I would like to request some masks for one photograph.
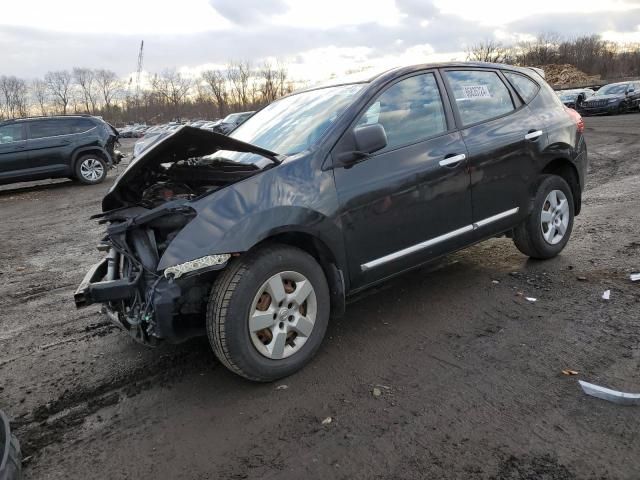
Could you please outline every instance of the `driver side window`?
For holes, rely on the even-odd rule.
[[[387,145],[382,151],[388,151],[403,146],[419,142],[447,131],[447,125],[441,95],[433,72],[410,77],[394,84],[382,93],[361,116],[357,123],[358,126],[380,123],[384,128],[387,136]]]

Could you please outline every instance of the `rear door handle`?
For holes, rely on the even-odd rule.
[[[524,140],[535,140],[540,137],[543,133],[543,131],[541,130],[535,130],[537,131],[532,131],[526,134],[524,138],[526,139]]]
[[[439,165],[444,167],[447,166],[451,166],[455,164],[457,164],[466,159],[466,155],[464,154],[458,154],[460,155],[451,156],[439,161]]]

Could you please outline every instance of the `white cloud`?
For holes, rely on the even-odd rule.
[[[88,0],[22,0],[2,2],[0,18],[0,25],[6,25],[74,33],[138,34],[182,34],[225,29],[230,27],[230,22],[211,8],[207,0],[181,0],[177,2],[173,0],[110,0],[97,2]]]
[[[549,13],[584,13],[625,11],[638,7],[628,0],[537,0],[529,2],[517,2],[502,0],[434,0],[434,3],[441,13],[455,15],[465,19],[486,25],[499,26],[534,15]],[[545,30],[545,25],[540,25],[541,30]]]

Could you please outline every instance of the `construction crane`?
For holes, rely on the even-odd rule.
[[[135,96],[136,106],[139,106],[140,82],[140,79],[143,66],[143,56],[144,40],[142,40],[140,46],[138,58],[136,75]]]

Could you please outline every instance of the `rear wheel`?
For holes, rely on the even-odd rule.
[[[107,172],[106,164],[103,159],[96,155],[91,154],[82,156],[76,161],[75,176],[80,182],[86,184],[97,184],[102,182],[106,178]]]
[[[571,190],[567,183],[563,178],[553,175],[543,175],[540,180],[534,201],[533,209],[529,216],[519,226],[514,229],[513,240],[517,248],[523,253],[533,258],[544,259],[551,258],[559,254],[567,244],[572,230],[574,218],[574,202]]]
[[[310,255],[299,249],[287,246],[273,245],[237,258],[217,279],[213,285],[207,310],[207,329],[209,340],[218,359],[234,373],[255,381],[272,381],[291,374],[303,367],[316,353],[324,337],[330,312],[330,302],[328,285],[321,267]]]

